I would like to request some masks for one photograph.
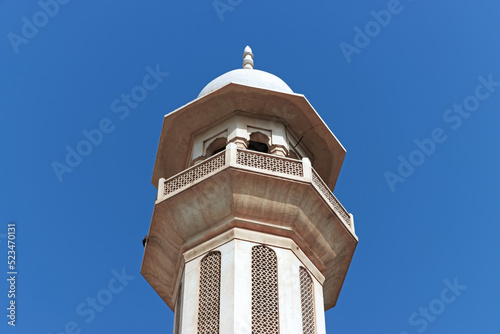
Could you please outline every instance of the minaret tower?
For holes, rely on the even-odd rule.
[[[345,156],[346,151],[303,95],[294,93],[284,81],[269,73],[255,69],[252,50],[247,46],[244,51],[243,68],[225,73],[208,84],[193,101],[165,116],[152,178],[153,184],[159,187],[146,244],[141,273],[164,301],[174,312],[174,334],[325,334],[324,311],[335,306],[358,240],[354,230],[353,219],[332,193]]]

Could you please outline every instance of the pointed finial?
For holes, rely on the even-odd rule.
[[[253,69],[254,65],[253,56],[254,58],[254,56],[250,47],[247,45],[244,50],[243,59],[243,68],[246,69]]]

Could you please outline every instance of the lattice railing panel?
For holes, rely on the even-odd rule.
[[[199,299],[197,334],[219,334],[220,304],[220,295],[221,273],[221,252],[210,252],[201,262],[199,292]]]
[[[164,186],[164,195],[166,195],[184,187],[185,187],[199,179],[225,166],[225,152],[221,152],[208,159],[165,181]]]
[[[280,173],[297,176],[303,176],[303,167],[301,161],[294,161],[290,159],[283,158],[255,152],[248,151],[238,150],[237,157],[237,164]]]
[[[252,326],[252,334],[279,334],[278,303],[278,289],[277,266],[277,258],[275,252],[266,246],[261,245],[252,247]]]
[[[303,334],[316,334],[315,323],[315,312],[314,305],[313,286],[313,282],[310,276],[305,268],[300,267],[300,283],[301,297],[302,319],[302,324]]]
[[[327,186],[321,180],[314,170],[312,174],[312,179],[313,183],[328,201],[334,208],[339,217],[343,222],[349,226],[351,226],[351,222],[349,214],[336,198]]]

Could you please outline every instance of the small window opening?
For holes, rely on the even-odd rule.
[[[206,157],[212,156],[226,149],[227,139],[224,137],[220,137],[211,142],[210,144],[207,148],[206,153]]]
[[[268,149],[269,150],[267,145],[263,143],[254,141],[249,141],[248,149],[251,150],[260,152],[264,153],[268,153]]]
[[[225,150],[226,146],[223,146],[219,148],[212,152],[214,153],[210,154],[213,156],[214,155],[224,150]]]
[[[264,153],[268,153],[269,152],[269,148],[268,144],[269,142],[269,138],[264,134],[260,132],[254,132],[250,134],[250,139],[248,143],[248,149],[251,150],[260,152]]]

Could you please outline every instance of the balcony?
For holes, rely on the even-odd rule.
[[[286,158],[274,155],[241,149],[237,149],[235,144],[230,143],[225,150],[167,179],[161,178],[159,180],[157,200],[157,204],[212,176],[228,168],[232,168],[254,173],[302,182],[310,184],[323,201],[352,234],[355,235],[353,218],[342,205],[312,167],[308,157],[301,160]]]

